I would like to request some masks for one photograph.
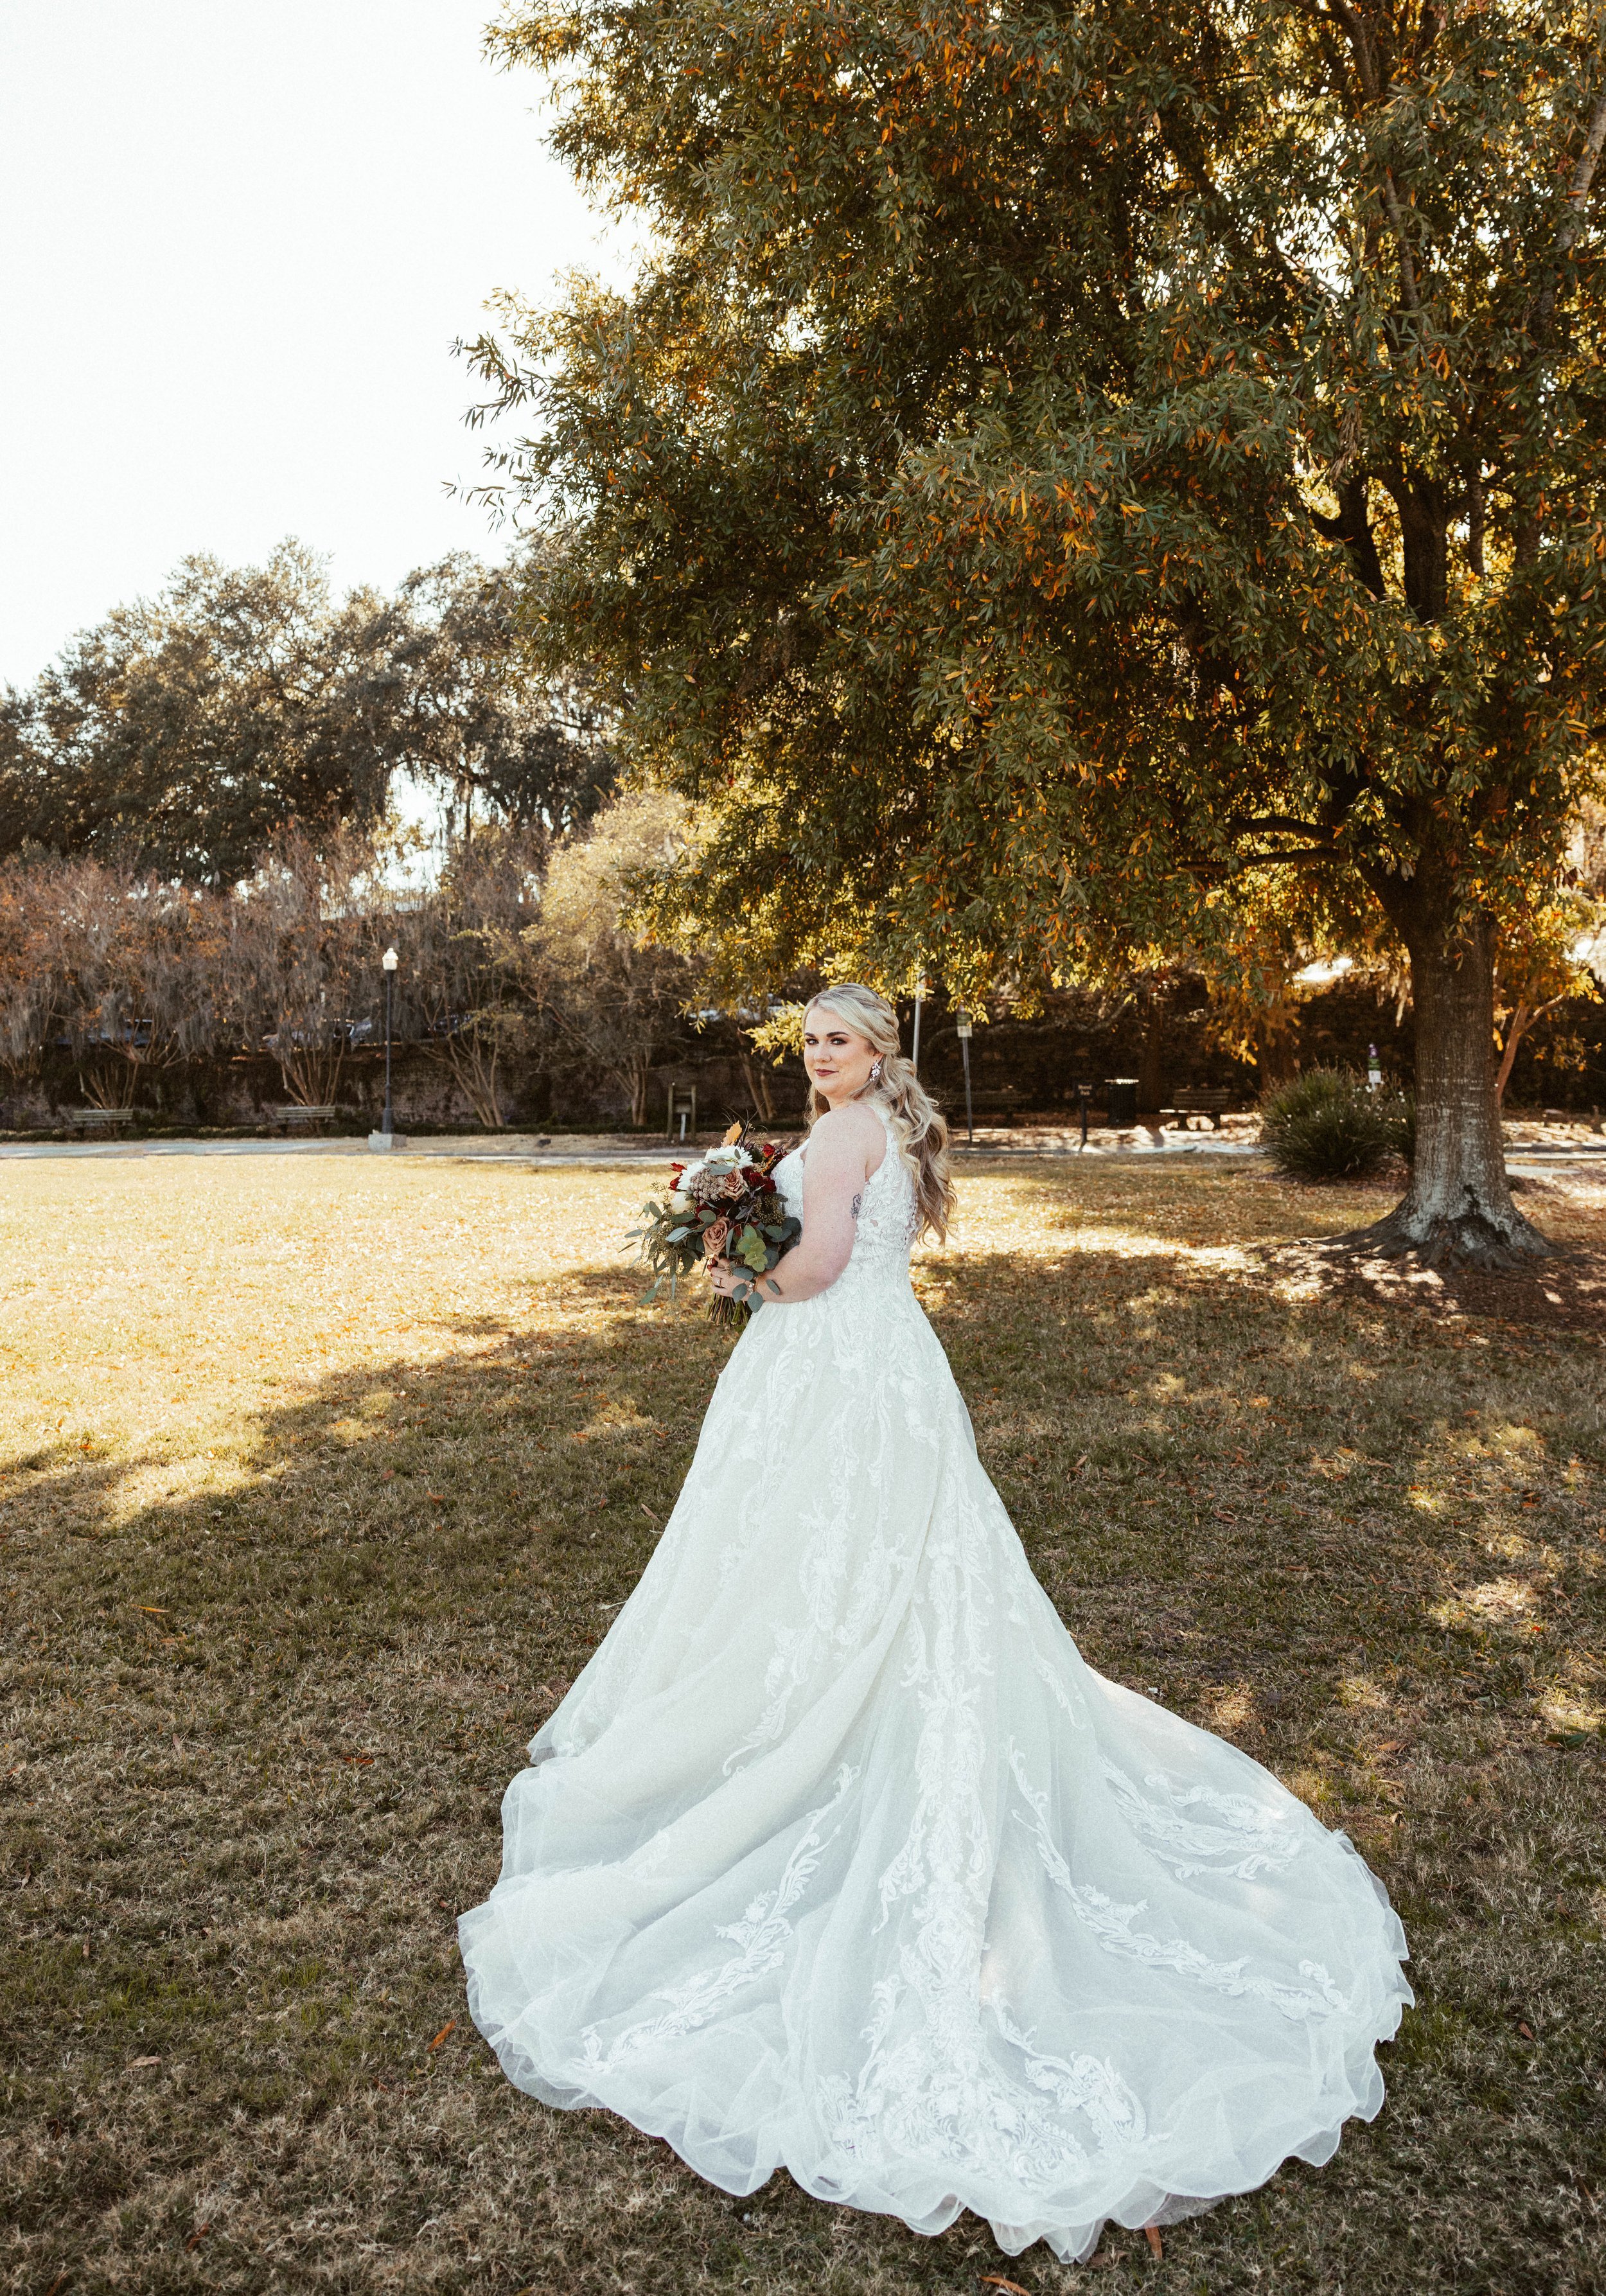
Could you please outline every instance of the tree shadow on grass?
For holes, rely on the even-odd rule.
[[[465,2021],[452,1924],[496,1877],[500,1791],[641,1571],[684,1472],[723,1346],[695,1314],[644,1315],[616,1277],[571,1275],[540,1290],[518,1329],[475,1319],[444,1355],[343,1369],[264,1410],[210,1488],[130,1505],[127,1464],[41,1451],[10,1480],[27,1621],[14,1687],[27,1715],[27,1768],[9,1780],[8,1874],[30,1943],[4,2004],[23,2130],[12,2261],[45,2284],[70,2263],[105,2286],[190,2287],[199,2251],[212,2286],[245,2290],[306,2281],[469,2291],[560,2273],[574,2285],[660,2287],[967,2288],[997,2259],[968,2223],[929,2246],[879,2219],[832,2220],[782,2179],[738,2209],[605,2115],[553,2115],[507,2089]],[[1404,1904],[1433,2010],[1394,2053],[1405,2121],[1351,2136],[1333,2168],[1172,2235],[1173,2256],[1232,2286],[1273,2247],[1316,2275],[1348,2211],[1366,2213],[1364,2285],[1414,2293],[1427,2256],[1531,2284],[1524,2188],[1538,2150],[1562,2165],[1578,2147],[1569,2103],[1601,2021],[1569,1935],[1587,1916],[1594,1751],[1548,1742],[1559,1685],[1586,1700],[1593,1628],[1594,1373],[1577,1344],[1495,1345],[1340,1294],[1301,1299],[1251,1270],[1226,1279],[1184,1245],[1140,1238],[1130,1251],[1067,1249],[1057,1268],[1008,1253],[933,1264],[922,1276],[972,1411],[979,1445],[1044,1580],[1091,1661],[1234,1736],[1361,1841]],[[1476,2255],[1455,2201],[1473,2152],[1507,2162],[1483,2184]],[[1504,2122],[1519,2091],[1529,2136],[1513,2151]],[[1035,2254],[1010,2275],[1055,2286]]]

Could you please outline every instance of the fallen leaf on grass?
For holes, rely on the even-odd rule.
[[[211,2229],[209,2222],[198,2226],[184,2243],[186,2251],[193,2251]]]
[[[365,1754],[343,1754],[339,1758],[344,1762],[351,1766],[361,1767],[372,1766],[375,1759],[374,1755]]]
[[[1531,2042],[1535,2037],[1532,2030],[1526,2021],[1519,2021],[1517,2029],[1520,2037]]]
[[[428,2045],[429,2049],[431,2053],[439,2048],[455,2028],[457,2021],[454,2018],[447,2022]]]
[[[1146,2240],[1156,2259],[1164,2257],[1163,2244],[1159,2229],[1152,2225],[1144,2228]]]
[[[430,1492],[425,1495],[430,1502],[438,1505],[445,1504],[445,1495]]]
[[[159,2054],[143,2056],[131,2061],[127,2069],[131,2070],[151,2068],[159,2064],[163,2061]]]
[[[144,1605],[135,1606],[147,1615],[166,1617],[170,1614],[168,1610],[157,1606]]]
[[[1014,2281],[995,2275],[989,2274],[979,2276],[981,2285],[991,2286],[1011,2292],[1011,2296],[1028,2296],[1028,2292]]]

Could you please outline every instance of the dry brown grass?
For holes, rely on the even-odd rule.
[[[3,2284],[16,2291],[739,2291],[889,2296],[1005,2276],[1035,2292],[1073,2284],[1041,2249],[1004,2265],[971,2221],[935,2242],[806,2200],[782,2178],[745,2203],[703,2187],[663,2149],[602,2114],[553,2115],[507,2087],[463,2015],[452,1921],[494,1878],[501,1788],[638,1571],[690,1454],[721,1347],[692,1312],[646,1313],[617,1251],[641,1175],[305,1159],[13,1165],[0,1201],[0,1441],[9,1632],[4,1874],[18,1952],[3,1982],[8,2065]],[[1366,1848],[1407,1921],[1422,2003],[1389,2057],[1390,2103],[1320,2175],[1301,2169],[1168,2235],[1162,2263],[1133,2234],[1107,2239],[1095,2287],[1566,2296],[1600,2288],[1605,2024],[1602,1704],[1606,1456],[1598,1342],[1326,1290],[1257,1249],[1379,1209],[1363,1192],[1318,1198],[1221,1166],[998,1166],[967,1174],[961,1227],[920,1279],[975,1416],[979,1443],[1042,1574],[1092,1661],[1235,1737]],[[1602,1243],[1606,1206],[1550,1198],[1547,1224]]]

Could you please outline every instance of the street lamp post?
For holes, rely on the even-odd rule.
[[[967,1144],[973,1145],[973,1118],[970,1050],[972,1033],[972,1022],[969,1013],[961,1013],[956,1019],[956,1032],[961,1045],[963,1071],[967,1127]]]
[[[369,1145],[373,1149],[389,1150],[394,1146],[394,1135],[391,1087],[394,980],[399,962],[397,951],[392,947],[386,948],[381,960],[385,988],[385,1073],[383,1106],[381,1128],[369,1135]]]
[[[391,1086],[393,984],[399,961],[397,950],[392,947],[387,948],[381,960],[385,980],[385,1089],[381,1129],[387,1136],[393,1136]]]

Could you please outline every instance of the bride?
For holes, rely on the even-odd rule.
[[[603,2105],[670,2144],[705,2178],[745,2195],[783,2166],[810,2193],[937,2233],[971,2209],[1012,2254],[1043,2238],[1065,2260],[1090,2256],[1104,2223],[1160,2224],[1259,2185],[1287,2156],[1325,2161],[1348,2115],[1374,2116],[1383,2095],[1373,2052],[1410,2002],[1402,1927],[1359,1856],[1243,1753],[1087,1668],[1038,1583],[978,1456],[965,1406],[909,1283],[909,1248],[922,1229],[942,1236],[952,1202],[944,1123],[898,1050],[896,1016],[871,990],[848,983],[816,998],[805,1021],[815,1126],[776,1178],[804,1228],[720,1374],[692,1467],[656,1553],[615,1626],[548,1723],[506,1794],[502,1878],[459,1925],[472,2014],[513,2082],[552,2105]]]

